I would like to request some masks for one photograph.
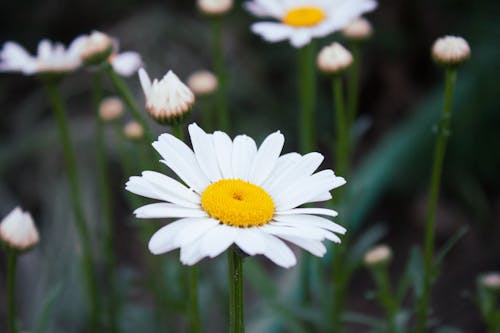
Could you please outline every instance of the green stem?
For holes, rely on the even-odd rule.
[[[15,280],[17,261],[17,253],[13,250],[8,250],[7,259],[7,317],[8,331],[11,333],[17,333],[16,320],[16,315],[15,292]]]
[[[102,87],[101,73],[97,72],[93,74],[92,91],[94,107],[96,114],[96,122],[97,160],[99,172],[99,187],[101,196],[102,208],[102,217],[104,229],[104,257],[110,298],[110,302],[108,308],[109,319],[111,332],[113,333],[118,331],[116,318],[117,314],[117,297],[115,285],[116,286],[114,242],[112,205],[111,198],[111,185],[109,177],[109,171],[107,163],[104,133],[104,123],[99,113],[99,109],[103,94]]]
[[[335,108],[336,130],[336,140],[335,151],[336,163],[335,172],[342,176],[347,176],[348,167],[349,145],[349,135],[348,126],[344,101],[344,95],[342,77],[337,74],[333,79],[333,92]]]
[[[456,70],[449,67],[446,71],[446,82],[444,106],[438,128],[438,134],[435,145],[434,158],[430,186],[427,220],[425,234],[424,267],[424,286],[422,294],[418,301],[417,312],[417,321],[416,332],[421,333],[425,332],[431,295],[430,294],[433,281],[435,277],[435,267],[433,258],[435,237],[435,230],[436,210],[438,201],[444,158],[449,134],[452,111],[453,93],[456,80]]]
[[[189,309],[190,331],[192,333],[197,333],[201,332],[200,320],[198,298],[198,266],[193,266],[189,268]]]
[[[230,326],[229,333],[244,333],[243,294],[243,281],[242,258],[237,252],[236,248],[234,247],[228,251],[229,281],[230,285],[229,310],[230,317],[229,326]]]
[[[388,318],[388,332],[392,333],[396,333],[396,317],[398,310],[397,303],[391,289],[389,277],[387,268],[385,265],[381,267],[374,267],[373,272],[374,278],[377,284],[378,294],[379,301],[386,311]]]
[[[79,236],[82,249],[82,266],[86,281],[87,293],[90,299],[90,325],[93,330],[97,327],[100,310],[97,289],[96,275],[94,269],[92,255],[92,250],[90,236],[85,217],[83,207],[83,202],[78,182],[77,167],[74,151],[72,146],[68,121],[63,105],[62,99],[56,82],[52,81],[47,81],[46,87],[52,106],[53,111],[59,128],[60,134],[69,182],[71,194],[71,200],[75,216],[75,224]]]
[[[214,65],[218,81],[218,88],[216,92],[217,108],[217,125],[219,129],[226,132],[230,130],[230,117],[227,105],[226,77],[224,63],[222,37],[222,24],[221,17],[214,17],[212,20],[213,48],[213,53]]]
[[[348,72],[348,93],[347,97],[348,115],[348,120],[347,120],[349,127],[352,127],[358,112],[359,99],[360,79],[361,55],[361,47],[360,42],[352,42],[350,49],[354,59],[353,64],[349,67]]]
[[[315,66],[315,43],[311,42],[299,50],[299,76],[300,98],[301,111],[299,121],[300,145],[300,149],[302,153],[309,153],[315,149],[315,123],[314,118],[316,85]]]
[[[182,123],[172,126],[172,134],[177,138],[182,141],[184,140],[184,137],[183,124]]]
[[[133,96],[129,89],[123,80],[113,69],[111,65],[108,65],[104,67],[107,74],[111,80],[117,91],[124,101],[130,110],[134,119],[143,127],[145,134],[145,138],[149,144],[154,141],[153,135],[149,125],[145,117],[144,117]]]

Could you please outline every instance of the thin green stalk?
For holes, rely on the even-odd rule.
[[[94,330],[99,324],[99,319],[100,307],[97,290],[97,282],[93,264],[91,243],[89,231],[87,226],[83,208],[83,201],[78,181],[77,166],[71,140],[67,117],[63,106],[63,102],[56,82],[52,81],[47,81],[46,87],[52,106],[53,111],[59,128],[61,141],[64,155],[71,194],[71,200],[75,216],[75,224],[80,240],[82,251],[82,267],[85,278],[88,296],[90,303],[90,327]]]
[[[348,81],[348,91],[347,100],[348,116],[347,122],[351,128],[358,113],[360,82],[361,52],[361,47],[360,42],[352,42],[350,49],[354,60],[352,65],[349,67],[347,75]]]
[[[7,259],[7,319],[8,331],[11,333],[17,333],[18,331],[16,325],[16,313],[15,290],[15,280],[17,261],[17,253],[13,250],[8,250]]]
[[[200,319],[199,311],[198,294],[198,266],[193,266],[189,268],[189,310],[190,332],[193,333],[197,333],[201,332]]]
[[[172,126],[172,134],[177,138],[182,141],[184,140],[184,137],[183,124],[182,123]]]
[[[348,167],[349,145],[349,134],[348,127],[349,125],[347,121],[346,112],[344,102],[344,93],[342,77],[337,74],[333,79],[333,93],[335,108],[336,131],[335,150],[336,164],[335,171],[340,175],[347,176]]]
[[[438,201],[444,158],[450,130],[450,126],[452,111],[453,95],[456,79],[456,70],[449,67],[446,71],[446,81],[444,106],[438,128],[438,135],[436,140],[433,165],[430,186],[427,221],[426,224],[424,258],[424,285],[422,295],[418,301],[417,310],[417,318],[416,333],[423,333],[426,328],[428,312],[431,300],[431,289],[433,281],[435,277],[435,265],[433,257],[434,251],[436,210]]]
[[[104,236],[104,258],[110,298],[110,301],[107,307],[108,309],[109,321],[111,333],[118,332],[117,317],[117,302],[115,266],[116,262],[114,250],[114,242],[113,221],[111,193],[111,185],[109,177],[109,171],[107,163],[104,133],[104,124],[99,112],[99,109],[103,94],[102,87],[101,73],[97,72],[93,74],[92,91],[94,107],[96,114],[96,124],[97,158],[99,173],[99,187],[101,196],[102,208],[102,218],[104,230],[103,232]]]
[[[148,142],[148,144],[154,141],[153,135],[149,125],[145,117],[144,117],[133,96],[129,89],[123,80],[113,69],[111,65],[104,66],[105,71],[111,80],[117,91],[119,95],[120,95],[131,112],[134,119],[144,128],[145,138]]]
[[[218,79],[218,88],[216,92],[217,108],[217,125],[219,129],[226,132],[230,130],[230,117],[227,104],[227,92],[226,77],[223,54],[222,31],[222,21],[221,17],[214,17],[211,22],[212,26],[213,42],[213,55],[215,71]]]
[[[388,318],[388,333],[397,333],[396,324],[396,317],[398,310],[398,306],[392,291],[387,268],[385,265],[381,267],[374,267],[373,271],[373,275],[375,280],[377,284],[378,294],[379,301],[386,311]]]
[[[228,251],[228,266],[230,290],[229,301],[229,312],[230,316],[229,325],[230,329],[229,330],[230,333],[244,333],[244,318],[243,285],[243,280],[242,257],[237,252],[236,248],[234,247]]]

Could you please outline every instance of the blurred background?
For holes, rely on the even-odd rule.
[[[356,203],[350,223],[353,236],[377,225],[383,232],[382,240],[394,248],[393,278],[401,275],[413,245],[422,241],[433,139],[432,127],[442,107],[443,73],[430,59],[430,47],[436,38],[445,34],[464,36],[471,44],[472,58],[459,72],[451,139],[447,154],[437,221],[438,247],[465,225],[469,230],[446,258],[433,296],[433,313],[443,325],[469,332],[484,331],[473,297],[478,273],[500,270],[500,146],[500,2],[493,0],[466,1],[462,0],[383,0],[376,11],[368,15],[376,34],[364,47],[361,104],[356,136],[355,172],[349,182],[356,192]],[[79,332],[84,318],[81,313],[85,301],[79,276],[78,249],[58,135],[43,88],[36,79],[2,73],[0,77],[0,215],[5,216],[16,204],[32,212],[41,231],[42,242],[36,249],[21,258],[18,272],[20,317],[26,327],[32,327],[45,315],[47,332]],[[122,49],[140,52],[151,76],[159,77],[172,68],[183,80],[196,69],[212,69],[210,23],[197,11],[194,1],[97,0],[45,1],[23,0],[0,2],[0,43],[10,40],[19,42],[33,53],[40,38],[47,38],[68,43],[79,34],[100,30],[118,38]],[[296,52],[287,43],[267,44],[248,30],[254,19],[237,3],[224,22],[224,51],[228,73],[232,134],[245,133],[259,141],[270,132],[280,129],[287,139],[285,152],[297,150],[297,93]],[[124,181],[130,176],[122,170],[116,149],[116,136],[110,131],[108,150],[112,173],[116,246],[120,268],[120,289],[127,303],[122,312],[123,332],[157,332],[161,328],[173,332],[183,332],[184,318],[174,314],[161,326],[154,324],[151,298],[141,280],[147,248],[141,241],[137,225],[144,222],[133,220],[124,191]],[[62,87],[66,100],[79,162],[80,181],[84,188],[87,214],[94,230],[99,230],[100,205],[96,182],[95,121],[89,90],[91,79],[87,72],[81,71],[65,80]],[[225,260],[202,262],[202,276],[208,277],[200,288],[207,332],[225,331]],[[330,167],[333,124],[329,81],[318,75],[317,125],[319,150],[327,156],[323,167]],[[377,315],[384,313],[368,295],[374,286],[367,270],[361,269],[355,274],[347,306],[347,310]],[[247,282],[247,320],[249,332],[263,332],[264,322],[278,318],[255,292],[251,282]],[[273,279],[286,285],[296,268],[286,272],[272,270]],[[0,255],[0,300],[5,296],[5,259]],[[142,105],[143,98],[137,78],[132,76],[128,82]],[[0,331],[4,333],[5,303],[0,301]],[[348,325],[346,332],[363,332],[363,326]],[[201,110],[195,108],[191,119],[199,120]],[[335,35],[319,42],[326,45],[339,37]],[[260,258],[251,258],[252,263],[266,263]],[[108,94],[114,93],[107,81]]]

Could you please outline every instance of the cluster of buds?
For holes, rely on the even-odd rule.
[[[10,248],[19,251],[26,251],[38,244],[39,240],[39,234],[32,217],[28,212],[24,212],[20,207],[17,207],[4,218],[0,224],[0,240]]]
[[[353,57],[351,53],[339,43],[336,42],[332,44],[323,48],[320,52],[317,58],[317,65],[319,70],[325,74],[333,75],[337,75],[342,73],[351,65],[353,61]]]

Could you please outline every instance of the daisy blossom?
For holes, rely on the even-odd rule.
[[[31,55],[21,46],[14,42],[6,42],[0,52],[0,71],[5,72],[20,72],[26,75],[42,74],[47,73],[64,73],[73,71],[79,68],[82,64],[81,53],[83,47],[86,42],[87,36],[79,36],[67,48],[62,44],[57,42],[53,43],[48,40],[43,40],[38,44],[38,48],[36,56]]]
[[[260,22],[252,24],[252,31],[270,42],[277,42],[289,39],[292,45],[298,49],[310,43],[313,38],[319,38],[324,37],[338,30],[342,29],[359,16],[376,8],[377,4],[376,0],[253,0],[245,3],[245,8],[257,17],[269,17],[277,20],[280,22]]]
[[[125,188],[133,193],[161,201],[138,208],[134,213],[139,218],[173,218],[178,219],[157,231],[149,241],[149,249],[154,254],[161,254],[180,248],[180,261],[186,265],[193,265],[205,257],[216,257],[234,244],[248,255],[264,255],[278,265],[287,268],[296,264],[296,258],[284,241],[294,244],[321,258],[326,252],[325,239],[340,243],[340,239],[336,234],[344,234],[346,229],[322,216],[334,217],[338,214],[333,210],[321,208],[297,208],[306,203],[325,201],[331,199],[330,190],[345,184],[345,179],[336,176],[332,170],[315,171],[323,161],[323,156],[317,152],[304,155],[291,153],[280,156],[284,143],[284,137],[279,131],[269,135],[258,148],[253,139],[244,135],[239,135],[232,141],[226,133],[218,131],[208,134],[195,124],[190,124],[189,129],[193,150],[170,134],[162,134],[153,146],[164,159],[160,161],[167,165],[186,185],[163,174],[152,171],[144,171],[140,177],[131,177]]]

